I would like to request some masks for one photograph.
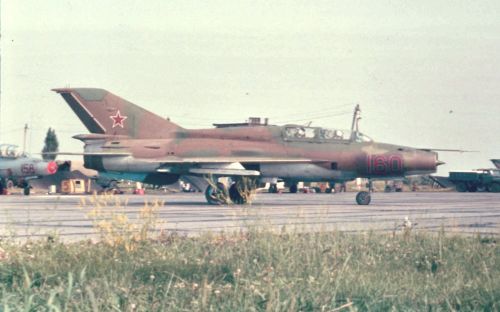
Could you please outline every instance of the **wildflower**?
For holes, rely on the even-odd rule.
[[[218,295],[216,296],[220,295],[221,291],[220,293],[220,289],[219,291],[218,289],[214,291],[215,295]]]
[[[198,289],[199,285],[197,283],[193,283],[192,285],[192,289],[194,290]]]
[[[155,279],[155,275],[151,275],[149,276],[150,280],[154,280]]]
[[[241,273],[241,269],[238,268],[234,273],[233,271],[233,275],[236,277],[240,277],[239,276]]]
[[[403,228],[407,229],[411,229],[412,225],[412,222],[410,221],[408,216],[405,216],[405,218],[402,227],[403,225]]]

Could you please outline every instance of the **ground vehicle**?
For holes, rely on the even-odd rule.
[[[449,172],[449,180],[455,184],[457,191],[462,192],[467,192],[465,191],[474,192],[479,191],[500,192],[500,169],[478,169],[480,170],[465,171]]]

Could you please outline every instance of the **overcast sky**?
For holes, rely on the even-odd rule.
[[[48,126],[56,129],[62,151],[82,151],[82,143],[70,137],[87,131],[60,96],[49,90],[56,87],[101,87],[187,127],[197,128],[208,127],[215,122],[240,122],[251,116],[269,117],[272,123],[298,122],[333,128],[349,128],[354,105],[360,103],[362,110],[361,130],[378,141],[417,147],[456,148],[481,151],[467,154],[440,153],[440,158],[448,163],[439,170],[444,175],[450,170],[490,167],[489,158],[500,158],[500,1],[177,1],[1,1],[1,91],[0,142],[22,144],[22,128],[26,122],[30,127],[28,149],[33,153],[40,152]]]

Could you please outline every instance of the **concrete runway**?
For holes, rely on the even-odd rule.
[[[137,220],[139,211],[144,205],[145,201],[151,202],[157,200],[166,202],[159,210],[159,218],[164,229],[190,235],[206,231],[236,230],[257,224],[268,226],[295,228],[302,231],[333,230],[356,232],[371,230],[392,232],[396,226],[402,224],[406,215],[415,224],[415,230],[438,231],[443,227],[446,231],[469,234],[480,233],[495,235],[500,234],[500,193],[460,193],[450,192],[418,193],[373,193],[370,206],[358,206],[355,202],[355,193],[329,194],[258,194],[252,205],[242,206],[211,206],[206,204],[202,193],[185,193],[141,196],[133,195],[117,195],[109,203],[108,210],[116,209],[114,201],[127,202],[126,206],[117,212],[125,212],[131,221]],[[96,237],[92,222],[88,217],[90,207],[82,207],[82,199],[89,201],[93,196],[76,196],[34,195],[27,197],[20,195],[0,196],[0,235],[24,239],[29,237],[40,238],[57,233],[63,240],[76,240]]]

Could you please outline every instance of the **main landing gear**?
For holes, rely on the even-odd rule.
[[[223,183],[219,182],[214,183],[211,181],[212,183],[208,185],[205,192],[205,196],[208,203],[212,205],[218,205],[229,204],[229,200],[227,187]]]
[[[30,195],[31,189],[31,187],[28,182],[24,181],[18,182],[18,184],[17,184],[11,179],[5,179],[1,178],[0,181],[0,195],[3,195],[8,193],[16,186],[23,188],[23,194],[27,196],[28,195]]]
[[[238,205],[250,203],[254,196],[256,188],[256,181],[257,180],[245,177],[239,178],[232,181],[229,188],[222,182],[216,182],[209,178],[205,179],[209,184],[206,189],[205,194],[207,202],[212,205],[238,204]]]

